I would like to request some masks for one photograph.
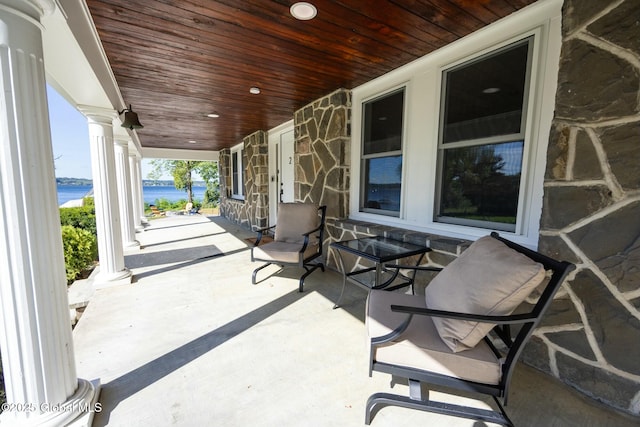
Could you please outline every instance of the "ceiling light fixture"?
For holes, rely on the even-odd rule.
[[[314,18],[317,14],[317,9],[313,4],[306,2],[295,2],[290,8],[290,12],[293,17],[299,20],[310,20]]]
[[[198,142],[194,140],[189,140],[188,143],[192,144],[196,144]]]
[[[207,117],[212,118],[216,118],[220,117],[218,113],[210,113],[206,115]]]
[[[139,121],[137,113],[133,112],[130,103],[129,107],[117,112],[119,116],[125,111],[124,120],[121,125],[123,127],[130,129],[130,130],[142,128],[144,127]]]
[[[249,91],[252,94],[260,94],[261,92],[260,88],[256,87],[251,87]]]

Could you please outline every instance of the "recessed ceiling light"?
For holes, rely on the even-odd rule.
[[[251,87],[249,91],[252,94],[260,94],[261,92],[260,88],[256,87]]]
[[[489,88],[485,88],[482,92],[486,94],[493,94],[499,92],[501,89],[497,87],[487,87]]]
[[[198,142],[194,140],[189,140],[188,143],[192,144],[196,144]]]
[[[219,114],[217,113],[210,113],[206,115],[207,117],[214,118],[218,118],[219,116]]]
[[[299,20],[310,20],[314,18],[317,14],[317,9],[313,4],[306,2],[298,2],[293,4],[290,8],[290,12],[293,17]]]

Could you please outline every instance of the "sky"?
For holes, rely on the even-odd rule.
[[[92,179],[90,148],[87,119],[77,109],[72,106],[48,84],[47,89],[52,143],[56,177],[79,178]],[[142,179],[148,179],[147,175],[152,169],[149,164],[151,159],[142,159]],[[164,175],[161,179],[173,179],[168,175]]]

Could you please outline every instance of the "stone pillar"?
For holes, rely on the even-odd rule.
[[[544,327],[537,330],[523,353],[524,361],[553,375],[598,400],[640,417],[640,287],[640,175],[638,171],[640,159],[640,3],[636,0],[567,0],[563,8],[563,41],[558,78],[555,113],[547,155],[539,249],[553,257],[575,263],[577,268],[551,306]]]
[[[142,221],[144,210],[142,198],[142,191],[140,173],[140,160],[135,153],[129,153],[129,168],[131,175],[131,193],[133,197],[132,203],[133,219],[135,230],[143,230]]]
[[[133,209],[134,202],[131,187],[131,175],[129,165],[129,161],[128,138],[116,137],[114,142],[115,154],[115,162],[117,178],[118,202],[120,211],[122,239],[124,248],[140,247],[140,243],[135,240],[135,227]]]
[[[10,2],[0,1],[0,73],[3,89],[0,99],[0,130],[2,137],[0,148],[0,254],[0,342],[7,402],[13,410],[5,410],[0,417],[1,425],[66,425],[78,419],[91,419],[91,409],[99,391],[92,383],[77,378],[68,306],[64,259],[58,210],[46,93],[40,20],[45,13],[51,13],[55,6],[53,1],[15,0]]]
[[[269,217],[268,194],[269,175],[268,166],[268,140],[267,133],[263,131],[257,131],[244,139],[245,146],[243,155],[246,157],[246,169],[244,172],[245,198],[245,202],[242,206],[243,211],[242,213],[243,221],[248,222],[251,228],[263,228],[267,226]]]
[[[96,222],[100,268],[99,272],[94,282],[96,286],[111,285],[130,283],[131,272],[125,268],[124,261],[120,215],[117,196],[112,122],[116,115],[116,111],[95,107],[79,106],[80,111],[88,118],[92,166],[92,171],[95,205]]]
[[[328,206],[327,215],[328,220],[348,217],[349,196],[350,144],[351,91],[340,89],[302,108],[295,113],[295,187],[295,198],[299,201],[316,203]]]

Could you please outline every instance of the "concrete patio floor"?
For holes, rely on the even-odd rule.
[[[172,216],[152,221],[146,230],[137,234],[142,249],[125,254],[126,264],[134,274],[133,284],[97,290],[74,331],[76,362],[79,378],[101,380],[101,412],[95,415],[93,426],[364,426],[364,406],[370,393],[386,391],[407,395],[408,386],[399,383],[390,389],[390,376],[376,373],[369,379],[363,319],[366,291],[351,285],[340,309],[331,309],[340,292],[341,276],[333,271],[315,272],[306,280],[304,293],[299,293],[295,269],[284,271],[253,286],[250,279],[253,268],[246,240],[255,234],[219,217],[191,216]],[[521,364],[516,370],[507,411],[517,426],[637,426],[639,420],[611,411],[544,374]],[[483,426],[488,424],[388,406],[377,413],[371,426]],[[259,275],[259,280],[279,269],[271,266]],[[431,398],[454,400],[434,391]],[[468,400],[479,406],[487,406],[483,401]]]

